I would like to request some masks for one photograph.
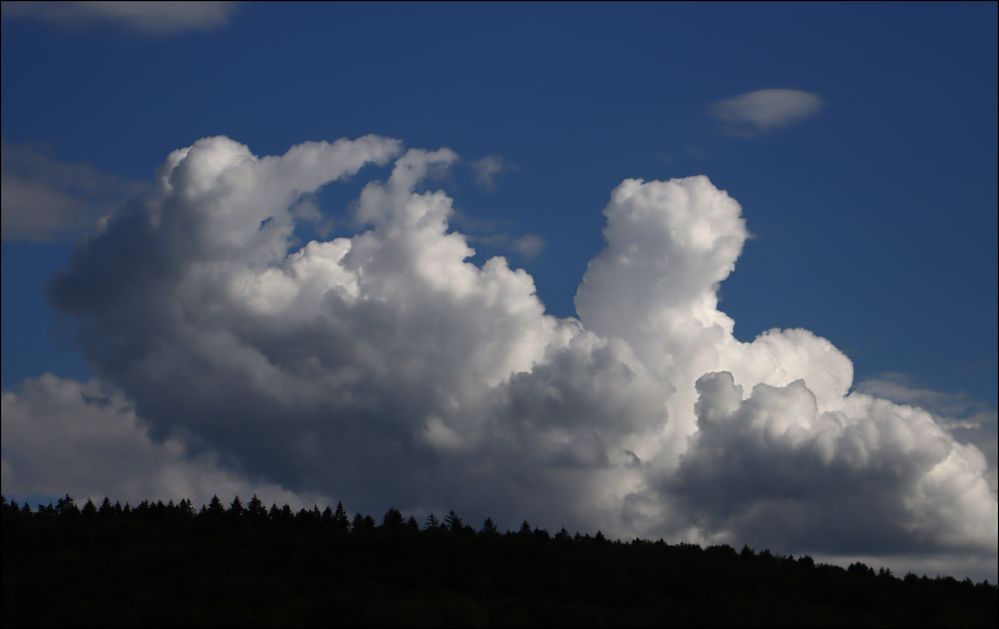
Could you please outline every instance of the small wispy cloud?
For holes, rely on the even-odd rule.
[[[42,241],[72,238],[93,227],[99,219],[113,211],[117,206],[140,193],[144,186],[138,182],[104,173],[90,164],[64,162],[31,145],[13,144],[0,140],[2,148],[2,167],[0,171],[2,240],[23,240]]]
[[[65,27],[77,27],[101,24],[109,24],[149,34],[164,34],[194,30],[206,30],[222,26],[226,23],[236,7],[236,2],[128,1],[101,1],[55,2],[40,1],[36,2],[2,2],[3,17],[30,18]]]
[[[530,233],[519,237],[503,232],[484,235],[466,235],[469,241],[482,244],[493,248],[511,251],[526,259],[534,258],[545,249],[545,241],[540,235]]]
[[[921,407],[940,417],[954,419],[974,416],[987,409],[987,405],[962,392],[945,392],[917,386],[909,375],[896,372],[886,372],[858,382],[856,386],[858,391],[891,400],[898,403]]]
[[[490,192],[496,188],[496,178],[500,173],[516,170],[516,167],[505,160],[500,155],[492,154],[484,157],[478,160],[471,162],[471,167],[474,173],[476,182],[483,188]]]
[[[538,255],[544,250],[545,244],[544,240],[538,234],[525,234],[527,235],[513,239],[510,244],[511,248],[525,258],[532,258]]]
[[[823,101],[817,94],[803,90],[791,89],[764,89],[749,92],[716,102],[711,105],[711,113],[731,131],[738,133],[758,134],[774,130],[815,115],[822,109]]]

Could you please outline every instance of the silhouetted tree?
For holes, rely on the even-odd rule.
[[[347,512],[344,507],[341,501],[338,501],[332,520],[332,525],[335,531],[348,531],[350,523]]]
[[[445,517],[444,522],[444,528],[451,533],[455,534],[462,533],[464,529],[464,524],[455,511],[451,510]]]
[[[434,531],[440,529],[440,523],[435,514],[431,513],[428,517],[426,521],[424,526],[424,530],[429,531]]]
[[[393,531],[402,530],[404,522],[402,514],[397,509],[391,508],[384,515],[382,523],[382,528]]]
[[[74,500],[67,493],[63,498],[59,499],[56,506],[56,512],[62,516],[70,516],[79,514],[79,510],[76,505]]]
[[[866,577],[871,577],[875,576],[874,570],[870,567],[863,563],[858,561],[849,565],[847,571],[850,573]]]
[[[267,510],[257,495],[253,494],[252,499],[248,502],[246,510],[247,514],[250,518],[258,521],[266,518],[267,514]]]
[[[297,625],[327,626],[333,609],[338,624],[363,626],[399,624],[458,625],[711,625],[794,626],[803,620],[819,626],[997,626],[997,588],[985,582],[907,575],[903,579],[857,562],[847,569],[815,563],[809,556],[794,558],[722,545],[668,544],[637,539],[625,542],[561,530],[553,537],[524,521],[518,534],[499,536],[492,520],[487,518],[478,536],[451,510],[442,524],[432,513],[427,518],[428,535],[407,533],[419,529],[416,519],[389,508],[379,530],[371,516],[354,516],[355,536],[333,533],[334,509],[270,507],[271,520],[247,525],[252,511],[267,512],[255,496],[243,510],[246,519],[216,516],[221,504],[202,507],[198,516],[189,500],[111,507],[109,499],[74,510],[65,499],[33,509],[0,497],[3,532],[2,626],[131,626],[144,623],[198,625],[275,625],[291,619]],[[337,512],[349,529],[346,511],[340,503]],[[208,602],[190,592],[212,592]]]
[[[214,517],[218,517],[224,514],[225,510],[220,500],[217,495],[213,495],[213,496],[209,503],[207,510],[207,515]]]
[[[355,516],[351,524],[351,528],[352,532],[368,532],[374,530],[376,525],[374,519],[369,516],[364,516],[358,512]]]

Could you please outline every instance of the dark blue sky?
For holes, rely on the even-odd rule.
[[[77,27],[4,17],[2,28],[2,133],[5,143],[34,146],[62,162],[82,162],[121,178],[147,180],[169,151],[207,135],[228,134],[260,154],[282,153],[298,142],[374,133],[401,138],[411,147],[450,147],[469,160],[496,153],[517,169],[500,174],[493,192],[476,187],[468,168],[444,182],[464,214],[514,231],[542,235],[547,247],[537,258],[513,261],[529,269],[550,312],[573,315],[572,297],[587,262],[601,248],[602,209],[612,188],[627,176],[660,179],[704,173],[741,203],[753,238],[722,290],[722,307],[737,321],[736,334],[744,341],[771,327],[804,327],[828,338],[853,359],[859,380],[889,371],[908,374],[918,385],[949,392],[962,390],[995,406],[997,352],[997,54],[995,4],[614,4],[423,5],[255,4],[241,6],[225,25],[209,30],[154,35],[105,24]],[[71,244],[4,241],[3,246],[3,387],[46,371],[79,378],[87,373],[70,334],[44,299],[47,281],[65,263]],[[711,115],[710,103],[763,88],[791,88],[816,93],[825,103],[819,114],[793,125],[748,138],[727,133]]]

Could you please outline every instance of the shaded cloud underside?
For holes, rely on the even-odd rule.
[[[578,319],[546,315],[530,275],[497,257],[474,266],[466,237],[451,230],[452,200],[441,191],[416,192],[428,173],[456,162],[452,151],[403,150],[396,140],[367,136],[358,140],[301,144],[279,157],[260,158],[227,137],[207,138],[169,155],[148,195],[111,217],[101,232],[82,244],[52,286],[52,303],[78,321],[80,342],[102,385],[42,379],[4,397],[4,492],[24,492],[68,482],[68,458],[37,466],[28,462],[48,446],[36,435],[78,431],[75,416],[88,416],[131,435],[129,443],[172,452],[163,465],[205,470],[205,484],[223,474],[241,486],[341,498],[358,510],[377,512],[389,505],[416,512],[454,508],[470,519],[492,515],[505,524],[524,516],[541,525],[693,541],[771,546],[784,552],[941,557],[996,556],[997,505],[982,452],[958,441],[928,412],[852,391],[853,364],[828,341],[802,329],[770,330],[748,344],[734,339],[732,320],[718,309],[717,287],[732,271],[748,233],[738,203],[703,176],[663,181],[624,180],[606,205],[606,247],[590,263],[576,295]],[[389,179],[367,183],[356,205],[357,219],[369,226],[355,236],[291,247],[299,200],[324,185],[352,175],[365,165],[395,163]],[[80,494],[100,494],[119,487],[110,468],[104,476],[78,477]],[[150,469],[154,483],[134,490],[197,494],[193,480],[172,485]],[[87,402],[82,396],[100,385],[114,391],[111,404]],[[89,459],[95,446],[82,445],[61,456]],[[137,411],[115,410],[128,399]],[[119,474],[132,467],[124,453]]]

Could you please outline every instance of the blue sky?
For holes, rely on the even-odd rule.
[[[481,218],[542,235],[545,252],[525,262],[549,311],[573,315],[572,297],[587,261],[601,246],[602,209],[610,189],[625,177],[662,178],[704,173],[741,201],[754,236],[722,293],[723,307],[738,322],[737,335],[747,340],[769,327],[803,326],[828,337],[854,359],[859,377],[902,371],[927,388],[965,391],[996,404],[996,6],[988,4],[752,5],[640,5],[377,5],[242,6],[221,29],[150,36],[107,23],[79,29],[23,19],[3,20],[3,136],[7,142],[42,144],[60,161],[87,162],[108,173],[146,181],[166,153],[206,135],[227,134],[262,154],[277,153],[300,141],[377,133],[402,139],[412,146],[449,146],[470,159],[496,153],[518,169],[498,176],[495,190],[487,194],[466,180],[453,181],[460,207]],[[79,376],[85,367],[70,350],[43,296],[45,282],[68,255],[66,244],[3,243],[3,386],[46,371]],[[726,136],[708,110],[711,102],[770,86],[804,89],[823,97],[822,112],[794,126],[753,138]]]
[[[191,433],[190,457],[203,456],[214,436],[163,420],[176,411],[127,375],[132,364],[113,365],[77,339],[73,328],[92,314],[57,287],[58,311],[48,297],[53,276],[72,265],[83,288],[95,267],[69,256],[94,221],[150,187],[156,169],[171,151],[210,136],[227,135],[259,155],[280,155],[299,143],[375,134],[428,150],[447,146],[461,156],[442,177],[419,186],[447,191],[457,211],[450,226],[467,234],[478,265],[497,254],[529,272],[548,314],[577,317],[573,298],[590,261],[605,251],[603,210],[624,179],[664,180],[703,174],[741,204],[749,235],[733,272],[720,286],[720,309],[735,320],[735,338],[747,343],[770,328],[804,328],[828,339],[854,362],[854,389],[925,408],[969,429],[989,460],[994,508],[997,347],[997,11],[995,3],[707,3],[361,4],[289,3],[203,4],[176,14],[123,16],[103,9],[5,3],[2,25],[2,132],[4,147],[4,238],[2,246],[2,375],[4,392],[49,372],[63,379],[31,384],[20,394],[23,404],[78,387],[87,401],[99,393],[80,382],[97,375],[119,395],[134,397],[158,437]],[[362,185],[388,176],[392,164],[383,160],[344,184],[323,188],[312,198],[334,231],[299,224],[300,240],[358,234],[348,217]],[[346,488],[303,484],[280,465],[253,467],[242,443],[215,447],[217,458],[196,460],[199,470],[223,460],[255,482],[310,496]],[[439,445],[460,443],[446,415],[423,426]],[[109,247],[107,254],[122,270],[142,266],[141,252],[123,255]],[[993,574],[994,547],[985,564],[950,563],[969,574]],[[672,504],[701,510],[673,487]],[[879,554],[846,545],[829,553]],[[148,308],[175,306],[168,294]],[[440,490],[461,506],[465,494]],[[490,159],[496,171],[484,178],[482,168]],[[42,484],[23,487],[44,496]]]

